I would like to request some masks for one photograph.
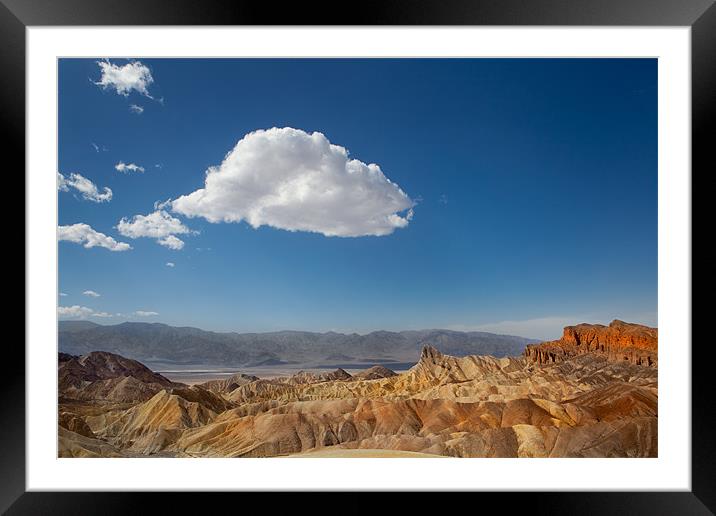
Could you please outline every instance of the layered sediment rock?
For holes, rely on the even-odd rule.
[[[65,457],[159,456],[164,457],[263,457],[296,455],[335,456],[366,456],[376,451],[458,457],[657,457],[658,396],[655,329],[615,321],[610,326],[580,325],[566,328],[563,339],[529,348],[522,357],[450,356],[429,345],[423,348],[419,361],[407,372],[399,374],[378,366],[352,376],[341,370],[322,374],[304,373],[266,380],[244,375],[192,387],[174,384],[150,371],[114,357],[96,357],[90,360],[73,357],[61,361],[60,369],[71,366],[60,378],[59,455]]]
[[[295,385],[319,383],[329,381],[343,381],[351,379],[353,377],[344,370],[340,368],[333,371],[319,374],[301,371],[289,377],[276,379],[284,383]]]
[[[370,368],[355,374],[353,377],[354,379],[369,380],[373,380],[383,378],[387,378],[392,377],[398,375],[394,371],[382,366],[374,366]]]
[[[61,397],[78,400],[95,401],[134,402],[147,400],[163,389],[182,387],[185,385],[172,382],[163,376],[154,372],[139,362],[108,352],[93,352],[79,357],[63,354],[58,355],[58,389]]]
[[[259,380],[258,377],[241,373],[237,373],[227,378],[218,380],[213,380],[200,384],[201,387],[216,393],[228,393],[243,385]]]
[[[528,359],[539,364],[546,364],[558,362],[574,356],[585,354],[592,354],[604,357],[611,361],[626,361],[632,364],[652,367],[656,367],[658,362],[658,329],[614,320],[607,326],[596,324],[583,324],[565,327],[562,339],[526,346],[524,354]]]

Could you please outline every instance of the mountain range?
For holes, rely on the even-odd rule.
[[[193,365],[231,367],[255,367],[294,364],[307,367],[314,366],[358,367],[405,362],[412,363],[425,345],[432,345],[453,356],[488,355],[499,357],[520,355],[528,344],[538,343],[535,339],[482,332],[466,332],[438,329],[393,332],[377,331],[363,335],[332,332],[321,333],[301,331],[285,331],[262,333],[219,333],[188,327],[175,327],[164,324],[128,322],[115,325],[101,325],[86,321],[59,321],[59,352],[74,355],[83,355],[93,351],[105,351],[153,365]]]

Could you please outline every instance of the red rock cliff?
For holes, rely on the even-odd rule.
[[[589,353],[605,356],[609,361],[617,361],[626,360],[633,364],[653,367],[657,367],[658,337],[658,329],[614,320],[607,326],[596,324],[583,324],[565,327],[562,339],[527,346],[524,353],[527,358],[541,364],[557,362],[573,356]]]

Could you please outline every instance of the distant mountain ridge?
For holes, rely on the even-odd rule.
[[[298,331],[285,331],[261,333],[219,333],[188,327],[175,327],[159,323],[143,323],[129,322],[106,326],[84,321],[59,321],[59,352],[75,355],[82,355],[95,351],[105,351],[150,364],[198,364],[237,367],[252,367],[266,365],[299,364],[322,364],[354,362],[358,365],[363,362],[382,363],[414,361],[425,345],[431,345],[443,352],[455,356],[478,355],[492,355],[498,357],[521,355],[527,344],[540,342],[535,339],[482,332],[465,332],[446,330],[377,331],[365,335],[330,332],[322,333]]]

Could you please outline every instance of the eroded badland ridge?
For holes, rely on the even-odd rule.
[[[381,365],[353,375],[341,369],[321,374],[305,372],[268,380],[240,372],[228,378],[190,386],[170,381],[135,361],[108,352],[94,352],[78,357],[62,355],[59,364],[59,456],[66,457],[170,456],[183,457],[356,456],[545,457],[652,457],[657,455],[657,329],[616,321],[607,326],[582,324],[566,328],[561,340],[528,346],[520,357],[467,356],[455,357],[441,353],[436,347],[425,345],[415,366],[400,375]]]

